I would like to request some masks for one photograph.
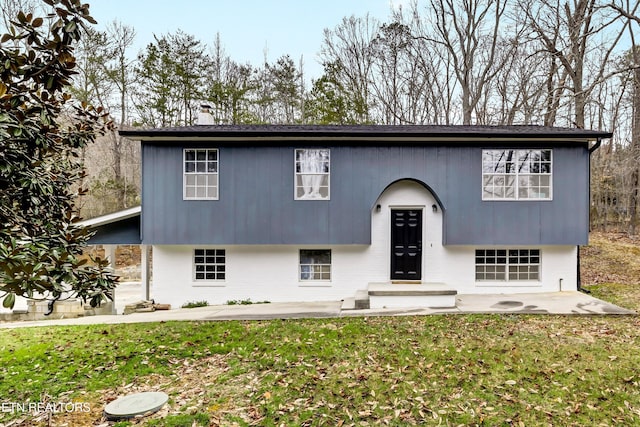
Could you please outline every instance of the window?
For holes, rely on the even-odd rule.
[[[194,249],[194,277],[196,281],[211,281],[215,280],[220,281],[225,280],[225,272],[226,274],[225,264],[226,258],[224,249]]]
[[[476,281],[483,281],[492,280],[499,281],[522,281],[539,280],[540,266],[540,249],[479,249],[475,251],[475,261]]]
[[[301,281],[331,281],[331,250],[300,250],[299,276]]]
[[[295,200],[329,200],[330,162],[330,150],[326,149],[295,149]]]
[[[545,149],[543,150],[483,150],[482,157],[483,185],[482,200],[550,200],[552,196],[552,150]]]
[[[184,172],[183,180],[184,186],[183,199],[196,200],[218,200],[218,149],[184,149]]]

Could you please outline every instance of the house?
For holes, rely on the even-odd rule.
[[[179,306],[186,301],[205,300],[214,305],[237,299],[280,301],[342,300],[368,288],[370,296],[378,296],[375,306],[394,306],[387,297],[397,290],[399,305],[455,305],[455,294],[544,292],[579,289],[578,247],[588,243],[589,219],[589,156],[611,132],[536,126],[374,126],[197,125],[184,127],[123,130],[119,134],[142,142],[142,213],[137,220],[129,215],[121,228],[138,224],[140,234],[132,239],[153,247],[153,299]],[[424,295],[436,295],[436,302],[419,300]]]

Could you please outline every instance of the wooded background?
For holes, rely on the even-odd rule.
[[[209,104],[217,124],[264,123],[309,124],[449,124],[506,125],[528,124],[610,130],[615,136],[592,155],[591,216],[593,229],[637,233],[638,224],[640,157],[640,50],[635,39],[640,35],[640,1],[620,0],[428,0],[392,10],[388,23],[365,16],[349,16],[324,31],[324,40],[317,53],[324,69],[321,76],[305,76],[304,61],[285,56],[259,64],[239,63],[225,50],[221,34],[212,33],[210,41],[199,40],[183,31],[160,35],[140,52],[132,52],[136,30],[118,22],[109,23],[104,31],[91,27],[76,51],[79,72],[74,81],[74,96],[109,110],[118,128],[193,125],[200,105]],[[89,174],[84,183],[91,191],[78,202],[84,217],[88,218],[140,204],[140,144],[120,137],[115,130],[82,153]],[[43,4],[36,0],[1,0],[4,26],[20,11],[37,11]]]

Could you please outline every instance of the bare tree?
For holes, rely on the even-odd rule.
[[[527,50],[525,45],[518,44],[516,47],[504,49],[503,54],[509,55],[503,62],[503,66],[495,76],[495,96],[487,95],[485,99],[495,98],[496,105],[490,120],[484,120],[488,124],[501,124],[508,125],[541,123],[541,110],[540,106],[543,101],[545,83],[543,75],[540,71],[540,67],[533,67],[530,59],[531,53]],[[519,43],[515,37],[508,43]]]
[[[638,219],[638,206],[640,202],[640,102],[640,48],[637,44],[634,30],[634,26],[630,23],[640,24],[640,18],[636,14],[640,5],[639,0],[632,3],[628,0],[623,0],[618,4],[612,3],[608,5],[622,16],[630,21],[628,28],[628,32],[631,43],[631,48],[629,58],[633,84],[632,105],[632,126],[630,150],[631,169],[630,178],[629,205],[629,226],[628,231],[630,235],[635,235]]]
[[[372,42],[371,49],[372,68],[375,74],[370,86],[375,96],[381,115],[379,122],[386,124],[404,124],[414,122],[414,118],[410,116],[410,110],[407,104],[412,94],[418,95],[422,93],[417,88],[420,84],[418,78],[412,71],[412,65],[408,60],[409,47],[412,41],[409,28],[401,23],[382,24],[377,35]]]
[[[336,77],[344,89],[344,93],[351,97],[349,103],[355,107],[358,113],[357,122],[362,123],[370,122],[369,109],[371,105],[370,84],[372,77],[373,58],[371,52],[371,46],[380,26],[378,21],[366,15],[363,19],[355,17],[343,18],[342,22],[333,30],[325,29],[323,44],[319,55],[323,63],[332,65]]]
[[[74,79],[74,92],[78,98],[102,107],[109,112],[118,128],[128,125],[128,103],[133,82],[132,62],[128,56],[128,50],[132,45],[135,35],[133,28],[114,22],[103,32],[89,28],[86,35],[78,49],[78,66],[79,72]],[[138,143],[121,138],[115,128],[100,138],[102,143],[88,148],[83,154],[83,161],[93,166],[89,171],[90,199],[84,198],[83,203],[84,213],[90,216],[129,207],[131,203],[137,203],[139,188],[139,150]],[[93,161],[94,156],[100,161]]]
[[[112,116],[119,110],[120,115],[116,122],[120,128],[130,125],[128,102],[131,96],[132,88],[134,83],[132,62],[128,55],[128,51],[131,47],[135,38],[135,30],[131,27],[123,25],[114,21],[107,29],[107,34],[111,41],[111,61],[106,64],[108,81],[116,88],[113,104],[110,109]],[[117,208],[126,208],[130,206],[132,195],[135,203],[135,197],[139,192],[139,146],[139,142],[130,141],[120,135],[113,129],[108,135],[111,142],[115,187],[117,195]],[[128,174],[123,169],[124,159],[130,159],[127,166]]]
[[[562,4],[558,1],[542,0],[519,1],[520,8],[532,30],[532,39],[539,42],[542,50],[550,63],[547,84],[548,95],[546,125],[552,125],[555,121],[555,115],[560,104],[559,93],[569,90],[571,95],[570,106],[573,113],[572,118],[573,125],[580,128],[585,128],[585,111],[592,92],[596,86],[611,76],[607,73],[609,60],[623,34],[627,24],[623,23],[617,30],[612,24],[619,22],[616,16],[608,13],[608,9],[600,6],[597,0],[577,0],[571,3],[567,2]],[[614,35],[612,39],[595,44],[595,34],[602,34],[606,29]],[[592,52],[600,52],[598,64],[587,73],[586,66],[588,60],[593,58]]]
[[[415,37],[411,25],[416,23],[409,21],[404,24],[402,13],[396,13],[394,23],[382,25],[371,45],[372,63],[372,78],[370,84],[373,107],[371,113],[376,122],[387,124],[416,124],[439,121],[444,110],[440,102],[443,98],[439,90],[441,82],[436,80],[444,80],[440,68],[441,60],[429,47],[424,46],[424,41]]]
[[[416,117],[416,123],[446,124],[459,123],[460,109],[455,106],[459,104],[454,100],[458,97],[459,83],[455,77],[453,59],[442,44],[433,41],[433,26],[430,11],[418,9],[417,4],[413,4],[409,12],[405,14],[402,8],[396,9],[393,16],[394,21],[403,23],[410,28],[412,42],[409,46],[409,55],[407,59],[410,63],[411,68],[415,73],[414,86],[416,90],[423,90],[414,96],[422,95],[422,99],[418,98],[412,103],[415,109],[421,109],[424,113],[422,117]]]
[[[461,96],[462,122],[467,125],[472,123],[474,111],[483,97],[486,97],[486,89],[493,81],[497,73],[501,69],[509,55],[498,56],[498,51],[500,39],[500,31],[507,3],[505,0],[491,0],[487,1],[471,0],[431,0],[430,4],[433,11],[434,28],[435,32],[431,40],[435,43],[442,45],[451,59],[455,76],[460,86]]]

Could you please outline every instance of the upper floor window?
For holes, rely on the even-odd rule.
[[[550,200],[552,196],[552,149],[527,149],[525,150],[483,150],[482,155],[483,187],[482,200]]]
[[[218,190],[218,149],[185,149],[183,153],[183,199],[196,200],[217,200],[219,195]]]
[[[328,200],[330,195],[330,149],[295,149],[295,200]]]

